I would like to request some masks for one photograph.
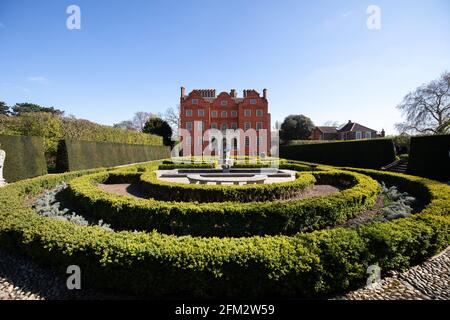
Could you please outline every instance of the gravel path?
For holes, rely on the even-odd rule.
[[[0,300],[90,300],[95,299],[99,300],[112,299],[127,299],[127,297],[114,294],[101,293],[90,289],[74,290],[68,290],[66,286],[66,280],[59,277],[53,272],[42,267],[25,257],[10,253],[0,248]]]
[[[442,300],[450,300],[450,246],[448,248],[436,256],[402,273],[396,273],[391,277],[382,279],[379,284],[371,288],[363,288],[340,297],[337,299],[360,300],[377,300],[381,299],[390,300],[429,300],[433,299]]]
[[[122,183],[124,184],[98,184],[98,187],[103,190],[111,193],[128,196],[136,198],[142,198],[147,199],[150,197],[143,192],[142,192],[137,184]],[[300,195],[284,200],[279,201],[287,201],[304,199],[313,197],[324,196],[339,192],[340,190],[339,188],[329,185],[312,185],[304,190]]]
[[[102,293],[92,290],[68,290],[65,285],[65,279],[61,279],[52,272],[39,266],[27,258],[12,254],[0,249],[0,300],[39,300],[84,299],[128,299],[129,297],[112,294]],[[363,288],[336,298],[353,300],[358,299],[370,300],[383,299],[416,299],[420,300],[429,299],[450,299],[450,246],[442,253],[415,267],[403,273],[396,273],[391,277],[383,279],[377,287],[371,289]]]

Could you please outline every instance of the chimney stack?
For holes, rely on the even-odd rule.
[[[265,87],[263,90],[263,98],[267,99],[267,90]]]
[[[181,87],[181,98],[183,99],[185,95],[185,88],[183,87]]]
[[[230,94],[231,97],[236,98],[237,97],[237,93],[235,89],[231,89]]]
[[[381,132],[381,137],[385,137],[385,132],[384,127]]]

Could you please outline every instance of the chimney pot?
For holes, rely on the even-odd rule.
[[[181,98],[184,98],[185,94],[185,88],[183,87],[181,87]]]
[[[267,90],[265,87],[263,90],[263,98],[267,99]]]

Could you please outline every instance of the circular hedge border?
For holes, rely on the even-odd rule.
[[[235,186],[236,185],[208,185],[194,184],[178,183],[159,180],[155,171],[149,171],[142,174],[140,178],[140,184],[148,196],[156,200],[186,202],[224,202],[228,201],[241,202],[254,202],[269,201],[289,199],[302,193],[306,187],[313,185],[316,181],[313,175],[308,173],[297,173],[294,181],[290,181],[268,184],[251,184]]]
[[[151,199],[137,199],[104,191],[97,186],[102,182],[137,181],[142,173],[114,171],[99,173],[85,176],[72,180],[69,184],[68,193],[78,209],[119,229],[150,231],[155,229],[166,234],[205,236],[239,236],[291,234],[301,231],[311,231],[341,223],[358,214],[375,203],[379,190],[378,184],[375,180],[358,173],[335,170],[306,172],[300,174],[298,181],[310,183],[317,179],[324,180],[331,184],[348,183],[349,188],[331,195],[298,200],[266,202],[216,202],[206,203],[184,202],[170,202]],[[272,190],[272,185],[262,185],[252,190]],[[210,186],[200,186],[206,189]],[[291,184],[296,185],[294,180]]]
[[[406,191],[429,201],[421,212],[410,217],[383,223],[372,223],[353,229],[337,228],[298,234],[294,236],[275,236],[240,238],[225,238],[177,237],[157,233],[109,232],[97,227],[85,227],[40,216],[25,204],[27,198],[87,172],[43,176],[11,184],[0,190],[0,246],[25,253],[36,260],[56,267],[64,276],[68,265],[76,264],[81,267],[83,284],[122,291],[140,295],[159,297],[176,294],[183,296],[190,294],[197,297],[245,296],[249,297],[295,295],[315,297],[331,294],[354,288],[365,283],[367,266],[378,262],[383,271],[405,268],[435,254],[450,244],[450,186],[434,181],[411,176],[367,170],[357,170],[377,179],[402,186]]]

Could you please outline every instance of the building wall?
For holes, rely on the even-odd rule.
[[[182,88],[182,95],[180,99],[180,128],[188,129],[187,123],[192,123],[191,140],[182,142],[184,150],[190,147],[192,155],[200,155],[204,149],[208,146],[209,141],[203,141],[200,148],[195,149],[195,145],[206,130],[214,126],[221,130],[225,125],[227,129],[239,128],[245,131],[247,122],[251,128],[256,130],[257,123],[262,123],[262,129],[267,129],[267,141],[263,141],[264,147],[260,149],[265,151],[269,155],[271,138],[270,133],[271,126],[270,121],[270,114],[268,111],[268,105],[267,96],[262,96],[254,90],[244,90],[244,97],[237,102],[235,94],[231,93],[223,92],[215,97],[204,97],[206,91],[194,90],[185,96]],[[203,129],[194,136],[194,131],[195,121],[203,121]],[[242,137],[238,143],[240,148],[245,148],[245,154],[249,155],[249,148],[245,146],[245,137]],[[262,110],[262,116],[257,116],[257,110]],[[192,110],[192,116],[187,115],[187,110]],[[199,116],[198,110],[203,110],[203,116]],[[250,116],[245,114],[245,110],[250,110]],[[193,99],[196,99],[197,104],[193,104]],[[231,154],[237,154],[237,151],[232,151]],[[256,104],[250,103],[256,99]],[[209,90],[206,95],[210,94]]]

